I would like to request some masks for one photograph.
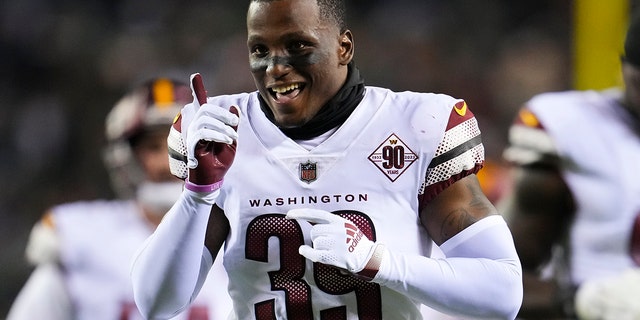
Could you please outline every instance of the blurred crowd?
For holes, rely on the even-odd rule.
[[[0,190],[0,303],[0,315],[6,314],[10,304],[31,271],[24,258],[24,249],[30,228],[49,206],[67,201],[113,197],[106,171],[100,164],[104,136],[103,119],[115,101],[131,86],[151,76],[162,75],[186,81],[191,73],[200,71],[205,77],[208,94],[255,90],[247,65],[244,24],[246,5],[245,1],[161,0],[122,1],[88,0],[83,1],[7,0],[0,2],[0,176],[4,184]],[[507,138],[507,129],[522,102],[539,92],[570,89],[571,20],[572,0],[523,1],[494,0],[476,1],[450,0],[349,0],[350,25],[355,35],[356,62],[367,84],[384,86],[392,89],[447,93],[465,99],[479,119],[488,159],[499,159]]]

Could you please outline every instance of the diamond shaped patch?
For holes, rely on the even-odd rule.
[[[379,146],[368,158],[373,164],[393,182],[413,163],[418,159],[417,155],[399,138],[394,134],[392,134],[385,140]]]

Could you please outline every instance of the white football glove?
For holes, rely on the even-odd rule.
[[[207,98],[201,76],[194,73],[191,77],[191,85],[194,101],[184,107],[174,121],[167,140],[169,149],[169,162],[172,175],[182,179],[186,179],[186,189],[197,192],[210,193],[220,188],[225,174],[232,164],[235,156],[238,135],[237,128],[239,121],[239,109],[233,105],[228,109],[207,103]]]
[[[206,103],[207,97],[199,74],[192,74],[190,79],[193,98],[193,102],[184,106],[174,121],[168,139],[168,144],[170,152],[170,161],[171,171],[173,175],[183,180],[187,178],[188,169],[197,168],[196,147],[201,138],[204,141],[232,144],[237,138],[236,126],[239,122],[239,108],[231,107],[237,111],[237,114],[223,108]],[[199,86],[193,83],[199,82]],[[200,81],[195,81],[196,77]]]
[[[299,254],[312,261],[334,266],[346,270],[367,280],[372,280],[379,268],[385,249],[383,245],[374,243],[352,222],[339,216],[323,210],[313,209],[293,209],[286,214],[286,218],[308,221],[313,225],[309,234],[314,246],[302,245],[299,249]]]
[[[189,123],[186,136],[187,158],[187,168],[194,169],[199,165],[195,155],[195,149],[200,140],[209,141],[227,144],[231,144],[239,137],[236,131],[231,126],[237,126],[239,122],[239,117],[228,110],[216,105],[207,103],[201,106],[195,106],[197,109],[192,121]],[[195,101],[193,105],[198,104]]]
[[[200,74],[195,73],[190,76],[190,85],[194,99],[192,104],[185,106],[184,114],[182,120],[182,127],[187,123],[186,137],[183,133],[183,138],[186,142],[187,154],[187,168],[194,169],[198,166],[196,147],[202,148],[205,141],[217,143],[222,143],[230,145],[237,140],[237,126],[239,122],[239,109],[234,107],[237,112],[232,114],[231,110],[224,109],[218,106],[211,105],[207,103],[207,94]],[[213,153],[220,153],[219,148],[214,148]],[[235,147],[230,160],[232,161],[235,154]]]
[[[640,297],[640,268],[635,268],[626,271],[619,275],[602,279],[587,281],[579,286],[575,299],[575,308],[579,319],[586,320],[624,320],[640,319],[640,303],[638,303],[638,297]]]

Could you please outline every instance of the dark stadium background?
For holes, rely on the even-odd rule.
[[[254,90],[248,71],[244,32],[246,1],[176,0],[107,1],[91,0],[2,0],[0,4],[0,256],[0,316],[4,315],[32,268],[25,263],[24,252],[29,230],[48,206],[63,202],[113,196],[100,156],[103,139],[103,119],[112,105],[130,85],[153,75],[166,75],[185,80],[195,71],[203,74],[209,94]],[[349,0],[351,27],[355,35],[356,62],[369,85],[382,85],[393,89],[443,92],[466,100],[479,119],[489,159],[498,159],[506,138],[506,129],[520,103],[534,93],[571,88],[573,14],[574,0],[494,0],[474,1],[452,0]]]

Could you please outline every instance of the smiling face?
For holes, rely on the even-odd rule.
[[[274,114],[276,123],[281,127],[294,127],[302,125],[311,119],[339,90],[346,81],[347,73],[347,64],[351,61],[353,54],[353,39],[350,31],[341,32],[338,26],[332,19],[320,16],[317,0],[274,0],[272,1],[252,1],[248,9],[247,21],[249,60],[251,70],[257,89]]]

